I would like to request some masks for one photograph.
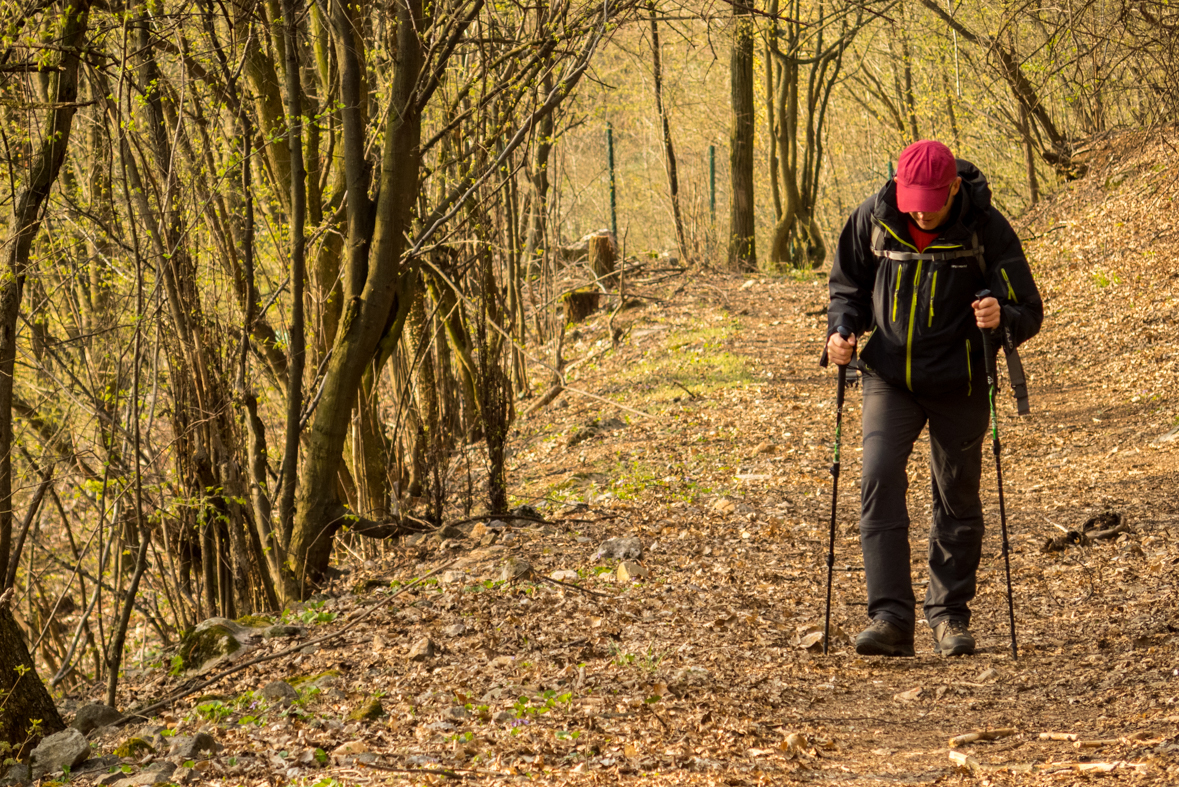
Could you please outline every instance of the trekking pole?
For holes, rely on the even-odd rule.
[[[838,486],[840,471],[841,424],[846,384],[847,365],[839,365],[836,404],[836,424],[833,463],[830,471],[833,477],[833,485],[829,537],[829,547],[826,559],[828,571],[827,577],[826,604],[823,646],[823,654],[828,655],[834,556],[834,541],[836,533],[836,515]],[[852,334],[846,327],[840,326],[837,331],[846,342]]]
[[[1010,553],[1007,528],[1000,456],[1001,448],[998,431],[995,398],[997,385],[996,356],[992,350],[990,330],[981,330],[988,389],[988,393],[992,431],[992,446],[996,470],[1001,528],[1002,550],[1005,564],[1008,608],[1009,612],[1012,658],[1017,661],[1018,657],[1009,553]],[[980,301],[991,296],[990,290],[983,290],[975,294],[975,299]]]

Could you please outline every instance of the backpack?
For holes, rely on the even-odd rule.
[[[985,280],[987,272],[987,266],[983,247],[978,240],[977,232],[971,233],[971,247],[932,252],[900,251],[885,249],[886,232],[879,223],[874,222],[872,227],[871,242],[871,251],[873,256],[901,261],[920,260],[938,262],[970,257],[974,257]],[[1004,346],[1008,371],[1014,396],[1017,402],[1017,413],[1022,416],[1031,414],[1026,378],[1021,360],[1015,347],[1009,350]]]

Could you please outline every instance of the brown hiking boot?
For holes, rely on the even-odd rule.
[[[856,637],[855,649],[858,654],[865,655],[900,656],[914,656],[914,641],[912,631],[907,632],[886,620],[875,620]]]
[[[976,647],[976,643],[965,622],[960,620],[943,620],[933,628],[934,647],[936,652],[943,656],[974,655]]]

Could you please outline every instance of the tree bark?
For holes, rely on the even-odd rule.
[[[663,93],[662,65],[655,0],[648,0],[648,7],[652,42],[653,76],[656,104],[661,123],[663,145],[675,231],[681,263],[685,263],[688,257],[688,252],[680,206],[677,164],[668,116],[664,102]],[[752,87],[750,93],[750,107],[752,111]]]
[[[754,34],[751,8],[736,3],[734,7],[734,27],[730,66],[732,115],[730,139],[730,174],[731,184],[729,250],[728,257],[729,267],[735,270],[751,271],[757,268],[755,245],[753,159],[754,138],[753,55]]]

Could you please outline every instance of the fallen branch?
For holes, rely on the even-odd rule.
[[[353,628],[376,611],[386,606],[398,597],[427,579],[450,567],[455,561],[451,560],[401,588],[394,594],[371,607],[347,625],[335,632],[313,640],[295,645],[276,653],[258,657],[247,662],[235,666],[217,675],[183,689],[170,696],[142,708],[130,711],[113,725],[121,726],[135,719],[145,719],[150,718],[149,714],[167,707],[178,700],[202,690],[224,678],[255,665],[291,655],[307,647],[320,644],[337,638]]]
[[[1083,524],[1080,530],[1071,529],[1065,530],[1063,535],[1047,539],[1040,550],[1045,553],[1065,550],[1070,545],[1085,546],[1095,541],[1111,539],[1124,532],[1129,532],[1129,525],[1123,518],[1121,514],[1114,512],[1106,512],[1098,516],[1091,518]],[[1096,525],[1106,524],[1110,526],[1103,529],[1096,529]]]
[[[954,747],[970,743],[981,741],[991,741],[1014,735],[1017,731],[1012,728],[1003,728],[993,730],[974,732],[960,735],[950,738],[948,745]]]
[[[1042,740],[1072,742],[1079,740],[1079,735],[1074,733],[1050,732],[1041,732],[1038,737]]]

